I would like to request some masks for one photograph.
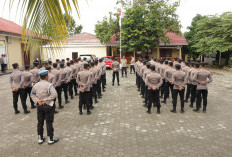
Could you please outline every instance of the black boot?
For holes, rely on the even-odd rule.
[[[61,105],[57,108],[62,109],[65,107]]]
[[[21,112],[19,110],[15,110],[15,114],[19,114]]]
[[[151,114],[151,111],[149,110],[146,111],[148,112],[146,113]]]
[[[185,112],[183,108],[182,108],[180,112],[183,113]]]
[[[112,86],[114,86],[114,83],[112,83]]]
[[[206,113],[206,107],[204,105],[203,110],[203,112]]]
[[[192,110],[195,112],[199,112],[199,108],[198,107],[195,109]]]
[[[192,109],[193,108],[193,104],[192,103],[189,105]]]
[[[91,113],[91,111],[87,111],[87,115],[90,115]]]
[[[31,105],[31,109],[37,108],[35,106],[35,105]]]
[[[119,82],[118,81],[118,86],[120,86]]]
[[[31,112],[27,110],[26,111],[25,109],[24,114],[29,114]]]
[[[67,104],[71,102],[67,100],[66,102],[65,100],[65,104]]]
[[[157,110],[157,114],[160,114],[160,108],[158,106]]]
[[[170,112],[175,113],[176,113],[176,107],[173,107],[172,111],[171,109]]]

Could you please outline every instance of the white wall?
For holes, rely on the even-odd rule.
[[[105,46],[101,46],[103,47],[70,47],[57,49],[51,48],[43,48],[43,55],[40,57],[46,60],[50,58],[51,58],[53,62],[57,59],[73,58],[72,57],[72,53],[74,52],[78,52],[78,56],[82,54],[93,54],[97,56],[95,57],[103,57],[107,55],[107,50]]]

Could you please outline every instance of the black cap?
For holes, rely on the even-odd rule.
[[[30,67],[30,65],[25,65],[25,69],[29,69]]]
[[[51,66],[48,66],[44,69],[48,70],[51,70]]]
[[[60,67],[63,68],[64,67],[64,63],[60,63]]]
[[[167,65],[168,64],[168,60],[165,60],[165,64]]]
[[[57,63],[53,63],[53,67],[56,68],[57,68]]]
[[[19,63],[13,63],[12,65],[15,70],[19,65],[17,64]]]
[[[172,68],[173,65],[173,62],[169,62],[169,64]]]
[[[61,60],[57,59],[56,58],[56,62],[59,62]]]

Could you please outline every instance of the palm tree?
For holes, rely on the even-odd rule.
[[[76,11],[79,17],[79,11],[78,0],[19,0],[21,1],[10,0],[9,3],[10,7],[13,3],[17,3],[18,7],[21,11],[24,17],[23,22],[22,38],[24,43],[27,43],[27,46],[32,44],[28,44],[29,43],[33,43],[34,39],[37,38],[44,39],[42,38],[47,38],[53,41],[52,43],[57,46],[61,45],[67,41],[68,33],[67,28],[64,17],[64,13],[70,17],[71,17],[72,10]],[[48,31],[50,32],[48,37],[44,37],[43,34],[44,28]],[[69,19],[70,21],[71,23],[71,19]]]

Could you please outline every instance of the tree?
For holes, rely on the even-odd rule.
[[[23,17],[24,15],[23,26],[23,33],[22,31],[23,42],[27,43],[31,43],[33,42],[35,37],[40,39],[45,38],[42,36],[43,32],[43,28],[44,26],[41,27],[42,24],[49,25],[49,28],[47,28],[47,31],[50,31],[50,39],[52,39],[54,45],[58,46],[62,44],[67,41],[68,33],[66,24],[65,19],[63,14],[65,13],[66,15],[71,16],[72,10],[74,9],[78,14],[79,16],[79,11],[78,0],[61,0],[63,1],[57,0],[22,0],[20,1],[9,1],[9,6],[11,7],[13,2],[14,3],[18,3],[18,8],[23,11],[22,12]]]
[[[192,20],[191,26],[188,27],[188,29],[189,31],[184,33],[184,35],[188,43],[188,46],[184,46],[183,49],[183,53],[187,54],[191,57],[196,58],[199,56],[199,53],[198,53],[196,48],[192,46],[194,45],[199,41],[195,39],[195,35],[197,32],[197,23],[198,21],[203,19],[207,17],[205,16],[203,16],[199,14],[197,14]]]
[[[180,27],[177,14],[176,15],[176,10],[179,4],[177,2],[170,5],[169,0],[135,0],[133,4],[128,1],[119,1],[124,8],[124,15],[122,25],[122,40],[123,50],[130,51],[145,51],[151,48],[158,46],[160,42],[167,43],[170,41],[166,34],[168,32],[180,33],[179,29]],[[98,38],[106,44],[110,42],[111,36],[116,34],[118,38],[119,28],[118,22],[119,18],[119,14],[114,14],[114,17],[110,17],[111,20],[106,20],[106,18],[101,21],[96,25],[95,30]]]
[[[71,16],[68,17],[68,15],[64,14],[64,17],[67,28],[68,34],[71,35],[77,34],[81,33],[81,32],[83,28],[83,26],[81,25],[77,25],[76,27],[76,23],[73,17]]]
[[[208,16],[202,19],[197,22],[196,32],[194,36],[194,41],[199,41],[192,45],[196,50],[198,52],[202,54],[208,55],[219,51],[220,52],[225,52],[232,51],[232,12],[226,12],[219,16],[217,15],[212,16]]]

